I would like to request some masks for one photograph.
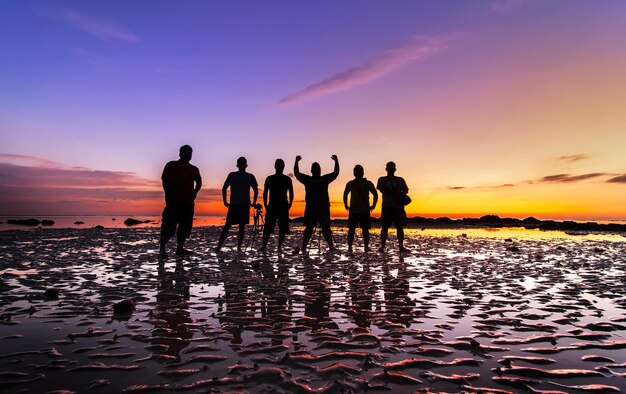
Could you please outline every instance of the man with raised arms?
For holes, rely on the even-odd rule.
[[[311,175],[306,175],[299,172],[299,163],[302,158],[299,154],[295,159],[294,170],[294,174],[297,180],[305,186],[305,205],[304,222],[305,228],[303,236],[302,249],[302,253],[306,255],[308,243],[312,236],[314,228],[318,225],[321,227],[323,236],[327,243],[331,252],[335,250],[332,237],[332,232],[330,226],[330,202],[328,190],[329,184],[335,180],[339,174],[339,165],[337,155],[330,156],[334,162],[334,169],[332,173],[321,175],[321,168],[319,163],[315,162],[311,165]]]

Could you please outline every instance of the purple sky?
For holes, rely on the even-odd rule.
[[[486,213],[584,218],[626,218],[622,203],[626,170],[622,147],[626,145],[626,2],[620,0],[590,1],[576,0],[392,1],[386,2],[338,1],[295,2],[291,1],[154,1],[7,1],[0,10],[0,203],[0,214],[60,212],[109,212],[120,201],[138,210],[144,197],[144,212],[159,213],[159,177],[165,162],[176,158],[179,145],[188,143],[194,147],[194,163],[200,168],[207,188],[200,211],[215,212],[214,195],[239,156],[245,155],[260,182],[271,173],[275,157],[283,157],[291,169],[295,155],[303,155],[303,169],[318,160],[324,172],[332,170],[331,153],[339,156],[343,172],[332,188],[336,202],[356,163],[364,164],[367,178],[382,176],[385,162],[394,160],[415,196],[409,210],[416,214],[477,214]]]

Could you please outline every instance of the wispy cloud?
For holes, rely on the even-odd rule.
[[[626,174],[624,174],[622,175],[616,176],[608,180],[607,182],[612,183],[626,183]]]
[[[546,176],[538,180],[537,182],[544,183],[571,183],[599,177],[607,175],[606,173],[590,173],[586,174],[577,175],[563,174],[559,174]]]
[[[141,41],[137,36],[123,28],[111,22],[100,19],[75,11],[68,10],[61,14],[61,18],[66,22],[75,28],[92,35],[104,41],[121,41],[134,43]]]
[[[563,156],[558,157],[558,160],[568,162],[575,162],[588,159],[591,156],[584,154],[577,154],[573,155],[569,155]]]
[[[33,156],[26,155],[10,154],[4,153],[0,153],[0,163],[3,163],[29,166],[45,168],[60,168],[64,166],[61,163],[47,159]]]
[[[521,7],[527,0],[492,0],[490,4],[490,9],[494,12],[503,14],[508,13],[512,11],[517,8]]]
[[[6,163],[0,163],[0,187],[61,187],[69,188],[76,187],[80,188],[101,187],[122,187],[145,188],[155,188],[160,187],[160,183],[155,180],[144,179],[131,172],[123,172],[68,168],[41,166],[25,166]]]
[[[588,173],[586,174],[575,175],[567,174],[558,174],[545,176],[541,178],[532,180],[522,181],[515,183],[508,183],[496,185],[468,186],[446,186],[447,190],[481,189],[497,189],[513,187],[524,185],[533,185],[545,183],[556,184],[563,184],[581,182],[586,180],[604,177],[613,176],[615,177],[608,180],[606,182],[619,183],[626,182],[626,175],[616,176],[615,174],[605,173]]]
[[[279,100],[279,104],[284,105],[294,104],[323,95],[337,92],[370,82],[383,76],[399,68],[407,63],[424,60],[438,53],[443,49],[445,40],[440,38],[424,37],[413,37],[410,43],[391,49],[376,59],[363,65],[350,68],[321,81],[314,83]]]

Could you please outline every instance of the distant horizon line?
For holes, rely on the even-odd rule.
[[[522,220],[529,218],[533,218],[544,221],[586,221],[591,222],[595,221],[614,222],[626,222],[626,218],[565,218],[543,217],[539,215],[514,215],[484,214],[452,215],[439,214],[433,215],[407,214],[407,218],[423,218],[432,219],[447,218],[456,220],[461,219],[479,219],[485,216],[496,216],[503,220],[508,218]],[[137,217],[161,217],[160,213],[152,214],[132,214],[128,213],[122,214],[18,214],[4,214],[0,213],[0,218],[14,218],[61,217],[111,217],[109,218],[118,217],[130,218]],[[225,218],[225,215],[219,214],[198,214],[193,217]],[[347,213],[345,216],[331,216],[331,219],[348,219]],[[295,216],[290,216],[290,219],[299,218],[303,215],[297,215]],[[378,218],[378,216],[372,216],[372,218]]]

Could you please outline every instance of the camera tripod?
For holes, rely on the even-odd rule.
[[[254,210],[253,219],[253,225],[251,229],[245,249],[247,251],[249,247],[251,248],[254,242],[254,240],[258,234],[262,234],[264,227],[265,223],[263,213],[263,206],[258,203],[253,206]]]

